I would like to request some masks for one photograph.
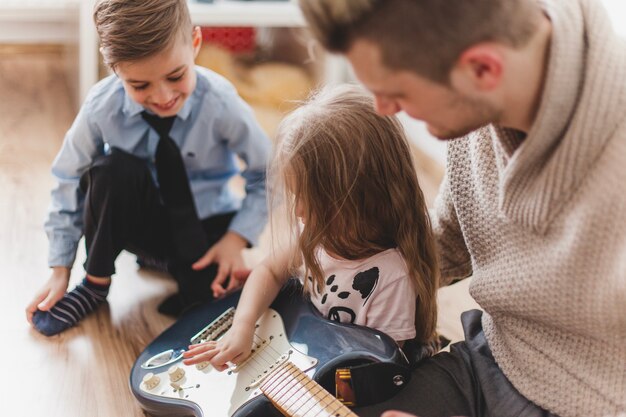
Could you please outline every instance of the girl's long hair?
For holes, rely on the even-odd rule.
[[[289,223],[289,231],[297,249],[289,265],[294,274],[303,264],[305,275],[313,278],[313,284],[321,288],[325,280],[316,255],[319,248],[326,250],[330,255],[349,260],[363,259],[390,248],[397,248],[404,259],[417,294],[416,327],[418,341],[434,342],[436,337],[438,270],[437,256],[429,218],[423,195],[418,183],[409,145],[397,118],[377,115],[372,98],[359,87],[352,85],[342,85],[323,89],[314,94],[308,101],[285,118],[279,127],[276,146],[270,168],[271,206],[284,205]],[[277,230],[282,219],[272,218],[273,237],[286,234]],[[303,224],[299,225],[296,216],[296,207],[301,207],[297,213]],[[305,278],[305,289],[310,289]]]

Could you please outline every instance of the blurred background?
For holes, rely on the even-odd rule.
[[[156,305],[176,287],[166,274],[138,269],[133,256],[123,253],[116,263],[117,271],[107,305],[78,326],[54,338],[47,338],[30,329],[23,312],[34,293],[48,279],[47,240],[43,228],[52,182],[50,166],[85,94],[92,85],[109,72],[100,63],[97,39],[92,21],[93,0],[0,0],[0,263],[3,287],[0,291],[0,333],[4,342],[0,345],[0,356],[6,359],[0,390],[3,400],[0,414],[14,417],[35,415],[73,417],[145,416],[128,389],[129,370],[138,354],[174,320],[156,313]],[[215,0],[211,2],[189,2],[192,18],[202,29],[204,44],[196,63],[213,69],[231,80],[241,95],[253,108],[262,126],[272,139],[280,119],[320,83],[336,83],[351,79],[350,69],[342,58],[326,55],[311,44],[298,8],[290,1],[245,1]],[[427,202],[431,207],[444,171],[445,153],[443,143],[429,137],[423,125],[400,114],[412,143],[417,171]],[[463,338],[458,314],[476,306],[468,294],[469,279],[440,290],[439,332],[454,341]],[[595,0],[603,3],[609,12],[616,30],[626,37],[626,0]],[[248,251],[246,259],[251,267],[265,254],[268,236],[266,232],[259,247]],[[84,252],[78,254],[70,284],[70,288],[82,279]],[[232,185],[241,188],[241,182]]]
[[[321,51],[311,50],[299,11],[293,2],[286,0],[265,1],[225,0],[190,0],[191,13],[195,23],[203,27],[205,45],[197,63],[212,68],[232,80],[242,96],[256,108],[261,122],[271,135],[278,120],[294,106],[289,103],[304,98],[310,89],[321,82],[328,83],[340,82],[350,78],[349,68],[340,57],[325,57]],[[41,51],[46,52],[54,51],[63,56],[71,96],[75,110],[89,88],[107,72],[99,63],[96,34],[93,28],[91,13],[93,0],[0,0],[0,54]],[[421,151],[439,163],[443,163],[445,156],[444,146],[440,142],[432,140],[418,140],[428,135],[420,124],[401,115],[410,136]],[[593,0],[602,2],[609,12],[616,30],[626,37],[626,2],[622,0]]]

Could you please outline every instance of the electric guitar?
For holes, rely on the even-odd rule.
[[[230,327],[240,292],[220,300],[198,306],[190,310],[146,347],[133,365],[130,375],[130,389],[140,404],[149,414],[157,416],[242,417],[281,416],[272,403],[284,413],[287,406],[300,411],[289,415],[308,416],[299,407],[309,410],[335,410],[334,416],[355,416],[343,404],[352,405],[354,398],[350,388],[350,369],[371,365],[386,369],[379,375],[367,375],[373,379],[394,378],[388,385],[403,385],[405,376],[395,375],[397,369],[407,369],[407,359],[394,340],[385,334],[369,328],[338,323],[324,319],[312,305],[303,299],[300,286],[292,282],[281,291],[269,310],[257,322],[252,353],[247,360],[222,372],[217,371],[207,362],[191,366],[182,364],[182,354],[190,344],[220,339]],[[304,395],[297,379],[310,382]],[[343,403],[331,400],[336,389]],[[309,399],[303,404],[297,401],[305,399]]]

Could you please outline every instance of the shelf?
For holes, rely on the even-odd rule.
[[[214,3],[205,3],[189,2],[190,13],[194,24],[202,26],[253,26],[276,27],[293,27],[304,26],[305,22],[298,6],[292,2],[276,2],[268,1],[254,2],[232,1],[221,1]]]
[[[98,54],[97,37],[92,19],[94,0],[0,0],[0,39],[9,42],[17,40],[22,42],[27,41],[38,42],[33,36],[45,34],[44,39],[38,41],[55,42],[78,42],[79,48],[79,101],[84,98],[88,90],[98,79]],[[249,1],[215,0],[215,3],[199,3],[195,1],[188,1],[192,21],[195,25],[206,26],[251,26],[274,27],[303,27],[305,23],[299,8],[294,1]]]
[[[63,23],[77,20],[78,14],[77,14],[79,5],[78,1],[47,0],[39,0],[35,1],[23,0],[18,1],[14,0],[3,0],[0,4],[0,21],[4,22],[17,23],[25,22],[32,23]]]

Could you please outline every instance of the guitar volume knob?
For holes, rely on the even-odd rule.
[[[152,373],[147,373],[143,378],[143,382],[148,390],[151,390],[158,386],[160,382],[160,378]]]
[[[184,377],[185,373],[184,369],[175,365],[171,366],[168,371],[169,378],[171,382],[176,382],[180,380]]]

